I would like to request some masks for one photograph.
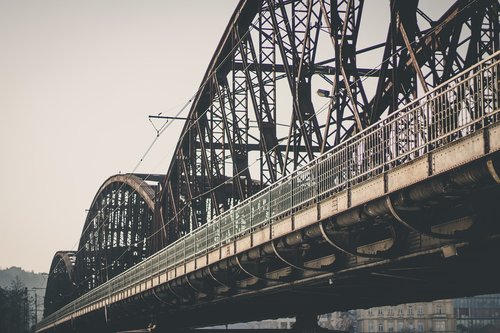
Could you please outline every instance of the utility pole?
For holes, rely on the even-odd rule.
[[[23,314],[24,328],[24,332],[29,332],[29,306],[28,293],[28,289],[26,286],[24,289],[24,305]]]
[[[36,325],[38,322],[38,297],[37,290],[45,290],[45,288],[34,287],[29,290],[30,291],[32,291],[35,295],[33,299],[34,310],[35,312],[33,316],[31,317],[33,321],[33,325]],[[43,298],[42,296],[42,300],[43,302]]]
[[[36,325],[38,321],[38,315],[37,317],[38,311],[37,298],[37,294],[35,290],[34,307],[34,311],[35,309],[34,316],[34,325]]]
[[[37,287],[33,287],[32,290],[34,293],[34,310],[35,314],[34,315],[34,324],[35,326],[38,322],[38,310],[39,312],[38,305],[38,299],[37,290],[45,290],[46,288]],[[43,302],[43,298],[42,296],[42,300]]]

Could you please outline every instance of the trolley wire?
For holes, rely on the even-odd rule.
[[[233,52],[254,28],[256,24],[251,24],[248,30],[239,39],[235,46],[228,52],[226,56],[216,68],[207,77],[192,96],[175,115],[176,118],[181,115],[197,95],[212,78],[216,74],[218,69],[226,63]],[[109,264],[99,270],[99,273],[111,267],[118,261],[134,246],[139,245],[149,240],[160,232],[164,231],[167,226],[179,217],[189,205],[184,205],[178,212],[158,229],[148,236],[130,245],[116,258]],[[231,182],[232,180],[248,170],[268,154],[273,153],[273,150],[280,146],[278,143],[239,172],[211,189],[192,198],[191,200],[198,199]],[[134,176],[135,172],[140,166],[160,137],[170,126],[173,122],[165,122],[158,131],[155,127],[157,134],[130,173],[125,174],[129,177]],[[408,46],[404,45],[386,58],[375,67],[356,80],[349,84],[350,87],[369,78],[375,73],[388,61],[394,56],[408,49]],[[445,25],[447,21],[444,21],[439,24],[427,30],[426,33],[417,40],[410,42],[409,47],[431,35],[439,28]],[[306,122],[326,111],[333,101],[328,101],[321,106],[318,111],[314,113],[296,129],[298,130],[307,123]],[[197,117],[188,121],[192,122],[187,128],[188,130],[198,123],[201,118],[205,116],[210,109],[208,108]],[[479,0],[473,0],[456,13],[458,14],[471,6]],[[95,277],[92,275],[78,283],[77,287]],[[124,204],[124,200],[120,205],[116,207],[112,212],[107,215],[108,219],[119,208]],[[94,232],[98,233],[100,229],[106,227],[106,222],[103,222]],[[142,179],[145,183],[153,173],[149,173]],[[74,254],[75,256],[85,247],[84,243]],[[87,227],[82,232],[82,236],[92,224],[88,223]],[[181,135],[180,140],[188,133],[185,130]],[[123,182],[118,190],[119,192],[125,184]],[[129,193],[136,193],[135,189]],[[185,234],[184,237],[190,234]]]

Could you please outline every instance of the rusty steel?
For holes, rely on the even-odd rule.
[[[378,22],[377,26],[388,26],[385,40],[375,40],[358,46],[359,33],[366,32],[369,13],[363,12],[368,2],[361,0],[298,0],[294,1],[272,0],[248,1],[242,0],[238,5],[222,37],[206,72],[188,115],[163,185],[161,209],[164,217],[154,229],[165,229],[155,237],[153,247],[155,252],[205,223],[210,219],[339,144],[376,121],[395,111],[464,69],[499,50],[498,0],[454,1],[441,17],[432,19],[418,0],[393,0],[383,3],[388,13],[388,22]],[[314,96],[317,87],[329,93],[329,98],[318,101]],[[367,63],[366,59],[377,59],[375,63]]]
[[[232,306],[226,299],[234,297],[236,303],[255,310],[254,316],[291,314],[295,301],[312,310],[378,305],[369,283],[388,291],[397,290],[385,302],[402,302],[404,297],[419,299],[453,295],[455,289],[441,286],[409,295],[407,286],[420,288],[422,281],[432,278],[445,282],[441,257],[452,257],[449,268],[458,276],[463,263],[473,265],[482,251],[498,251],[498,229],[491,222],[499,213],[492,199],[498,192],[499,156],[481,157],[470,165],[454,165],[455,170],[434,174],[432,161],[448,144],[476,132],[484,141],[485,155],[489,153],[491,124],[498,122],[498,63],[483,74],[472,70],[469,77],[450,80],[500,51],[499,0],[455,0],[438,18],[417,0],[392,0],[385,2],[387,16],[380,17],[377,25],[385,28],[382,40],[361,39],[369,24],[366,0],[241,0],[229,21],[191,105],[166,175],[115,174],[102,184],[91,203],[76,252],[56,252],[50,269],[46,301],[47,329],[56,328],[61,317],[67,327],[73,327],[75,315],[86,320],[82,328],[92,329],[93,319],[116,319],[115,326],[138,306],[156,306],[171,321],[179,325],[217,323]],[[388,172],[424,156],[426,179],[389,190]],[[376,198],[365,188],[366,201],[352,194],[354,186],[361,188],[375,178],[382,195]],[[295,229],[295,214],[312,212],[318,223]],[[344,209],[324,203],[336,194],[345,194]],[[316,287],[321,293],[319,302],[293,292],[293,288],[312,296]],[[258,226],[268,239],[254,246],[254,233]],[[272,231],[289,222],[291,232],[274,237]],[[470,286],[470,293],[491,289],[493,278],[483,286]],[[142,325],[151,318],[134,313],[136,321]],[[283,307],[266,294],[280,293]],[[252,246],[236,253],[236,247],[248,240]],[[488,240],[478,249],[469,246],[477,239]],[[415,277],[399,269],[415,269],[422,275]],[[350,291],[353,285],[365,289],[354,297]],[[252,315],[243,312],[230,320],[247,319]],[[217,247],[219,257],[212,263],[208,258]],[[344,298],[331,300],[328,293],[333,291]],[[272,201],[290,194],[290,202]],[[336,211],[324,218],[322,209]],[[466,256],[454,258],[459,250]],[[467,276],[458,282],[465,286]]]
[[[50,267],[44,300],[44,317],[46,317],[76,298],[77,294],[75,280],[75,271],[74,269],[76,260],[74,251],[58,251],[54,256]]]
[[[159,190],[158,181],[146,181],[144,175],[123,174],[112,176],[104,182],[97,192],[90,206],[83,228],[76,256],[77,264],[75,270],[75,283],[79,296],[108,280],[144,259],[152,253],[150,238],[154,219],[159,218],[155,209],[157,194]]]

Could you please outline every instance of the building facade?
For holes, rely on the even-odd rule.
[[[456,332],[456,322],[454,316],[454,305],[453,300],[440,300],[435,302],[402,304],[395,306],[387,306],[358,310],[357,313],[357,331],[360,333],[383,333],[406,332],[415,332],[419,333],[430,332]]]
[[[454,301],[454,307],[456,322],[456,333],[500,333],[500,294],[495,294],[493,295],[486,295],[471,297],[456,299]]]
[[[394,306],[387,306],[343,312],[336,312],[318,316],[318,323],[320,327],[333,331],[353,333],[449,333],[453,332],[462,333],[500,333],[500,294],[494,294],[447,300],[441,300],[432,302],[403,304]],[[275,320],[267,320],[234,325],[230,328],[273,329],[292,329],[295,323],[295,318],[282,318]]]

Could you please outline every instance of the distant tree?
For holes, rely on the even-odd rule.
[[[336,312],[326,315],[327,321],[322,323],[323,327],[330,330],[348,332],[354,332],[355,312],[353,311],[349,311],[347,312]]]
[[[26,333],[29,329],[29,325],[30,303],[28,297],[26,288],[19,278],[12,281],[10,287],[6,289],[0,288],[0,332],[5,333]]]
[[[7,332],[8,330],[8,322],[7,318],[8,314],[8,292],[2,288],[0,286],[0,332]]]

